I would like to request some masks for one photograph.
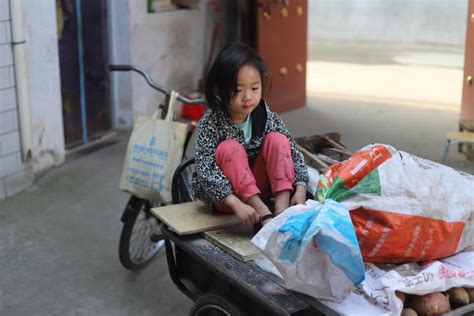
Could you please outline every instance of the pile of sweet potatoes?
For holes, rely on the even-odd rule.
[[[437,315],[445,313],[457,308],[474,302],[474,288],[458,287],[449,289],[445,292],[437,292],[419,296],[420,295],[412,295],[400,292],[396,292],[397,297],[403,302],[404,308],[401,314],[403,316],[432,315]]]

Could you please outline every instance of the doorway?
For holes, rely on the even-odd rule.
[[[110,98],[109,93],[108,54],[107,1],[83,0],[56,0],[56,6],[58,30],[58,46],[60,65],[62,103],[65,143],[67,149],[85,144],[104,135],[112,128]]]

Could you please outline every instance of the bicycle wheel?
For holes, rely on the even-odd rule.
[[[151,214],[151,207],[161,206],[159,203],[152,202],[132,196],[129,200],[122,216],[123,227],[120,238],[119,247],[119,258],[122,265],[126,268],[132,270],[136,270],[141,268],[151,261],[158,251],[163,247],[164,243],[163,237],[160,230],[161,223],[156,217]]]

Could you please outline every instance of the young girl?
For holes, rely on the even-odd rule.
[[[270,111],[262,95],[268,81],[269,74],[260,56],[248,46],[240,43],[232,43],[223,48],[218,55],[211,68],[206,81],[205,95],[208,102],[208,109],[198,124],[196,147],[196,176],[193,182],[193,188],[195,196],[205,202],[210,209],[225,213],[233,213],[245,224],[267,223],[273,216],[266,203],[273,195],[275,200],[275,215],[283,211],[291,205],[304,203],[306,199],[306,185],[308,175],[303,156],[279,116]]]

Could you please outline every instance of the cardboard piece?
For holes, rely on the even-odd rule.
[[[230,227],[204,232],[205,238],[215,245],[221,248],[242,262],[246,262],[254,259],[262,253],[250,242],[255,233],[252,225],[247,225],[241,224]]]
[[[180,235],[186,235],[225,227],[238,224],[239,222],[238,218],[232,214],[213,214],[208,211],[204,203],[200,201],[179,204],[152,208],[152,213],[156,216],[173,231]]]

